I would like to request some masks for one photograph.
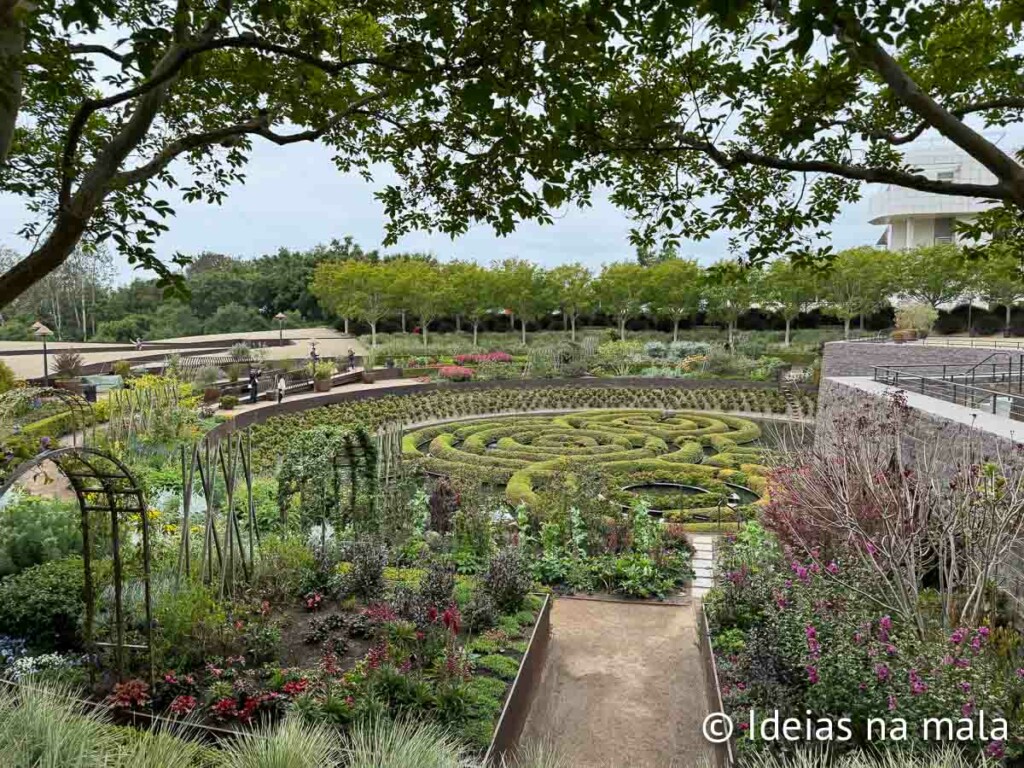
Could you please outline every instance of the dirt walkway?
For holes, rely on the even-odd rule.
[[[700,730],[707,709],[703,670],[697,644],[696,617],[692,605],[674,606],[562,599],[553,604],[551,646],[543,677],[523,731],[520,744],[542,741],[580,768],[699,768],[710,754]]]

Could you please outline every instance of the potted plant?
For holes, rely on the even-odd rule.
[[[314,383],[314,390],[318,392],[326,392],[330,390],[334,371],[334,367],[331,362],[321,361],[316,363],[311,363],[308,367],[309,372],[313,379]]]
[[[79,379],[83,362],[82,356],[72,350],[66,350],[56,355],[54,359],[55,369],[54,377],[56,380],[54,386],[65,389],[81,394],[82,388]]]
[[[365,383],[374,383],[376,380],[376,376],[374,372],[376,361],[377,352],[371,348],[363,359],[363,364],[362,381]]]
[[[220,397],[219,405],[222,410],[231,410],[239,403],[239,398],[234,395],[224,395]]]
[[[204,395],[204,402],[209,403],[217,401],[220,396],[220,389],[216,385],[220,375],[219,370],[213,366],[203,366],[196,374],[194,381],[196,387],[203,389]]]
[[[927,338],[938,316],[937,310],[929,304],[919,303],[911,303],[898,308],[896,312],[896,329],[892,335],[893,340],[898,343]]]

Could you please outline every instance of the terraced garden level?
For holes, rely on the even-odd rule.
[[[764,449],[755,444],[762,431],[752,420],[719,413],[642,409],[598,410],[552,414],[460,420],[409,431],[403,438],[403,454],[431,474],[468,477],[491,484],[504,485],[506,497],[511,504],[534,504],[545,478],[576,469],[597,467],[606,478],[609,492],[626,506],[641,493],[634,487],[664,482],[686,487],[690,491],[664,497],[672,503],[658,507],[666,519],[679,522],[706,521],[719,511],[723,500],[741,489],[747,502],[764,494],[765,487]]]

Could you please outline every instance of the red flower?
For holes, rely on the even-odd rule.
[[[171,703],[169,708],[171,712],[177,715],[182,716],[191,714],[195,709],[197,705],[197,701],[195,697],[188,695],[179,695]]]
[[[453,635],[457,635],[460,629],[461,615],[456,605],[452,602],[442,615],[442,620],[444,624]]]
[[[230,697],[226,697],[219,700],[212,705],[211,710],[214,717],[221,720],[235,717],[238,713],[236,700]]]
[[[364,609],[363,614],[369,618],[373,623],[383,623],[396,620],[397,616],[393,610],[387,604],[376,604]]]
[[[304,678],[297,681],[291,681],[284,684],[281,691],[290,696],[295,696],[304,692],[308,685],[308,680]]]
[[[144,681],[133,679],[116,685],[112,693],[107,698],[105,702],[116,708],[127,709],[143,707],[150,703],[149,687]]]

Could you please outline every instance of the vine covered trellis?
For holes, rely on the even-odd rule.
[[[178,565],[178,581],[198,575],[207,585],[217,580],[221,596],[233,592],[240,575],[247,582],[251,576],[259,540],[253,492],[253,474],[251,432],[230,432],[221,439],[209,436],[181,450],[182,494],[182,518]],[[199,490],[205,503],[198,573],[192,559],[192,535],[193,503]],[[244,530],[240,524],[241,516],[247,521]],[[241,489],[244,499],[239,499]]]
[[[302,432],[287,450],[278,473],[278,502],[282,519],[286,521],[293,504],[297,504],[301,526],[307,530],[319,525],[321,533],[321,545],[325,544],[328,524],[336,530],[351,525],[357,533],[374,533],[377,527],[375,511],[377,490],[380,483],[377,440],[363,427],[319,426]],[[357,503],[361,493],[368,499],[367,514],[359,515]]]

